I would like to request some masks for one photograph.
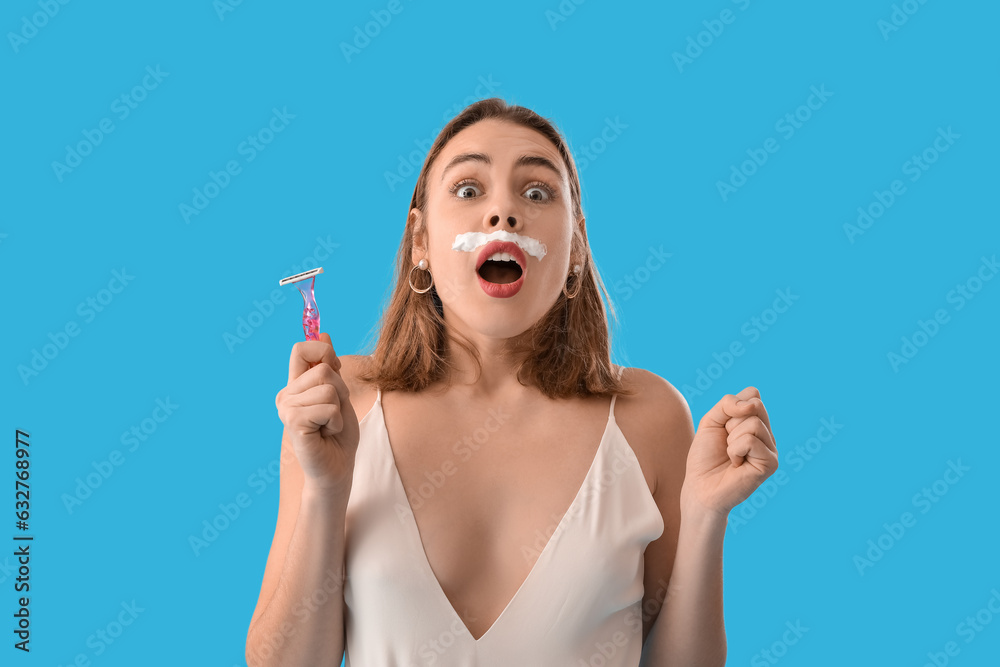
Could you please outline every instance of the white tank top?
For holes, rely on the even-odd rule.
[[[360,422],[360,439],[346,517],[345,586],[345,667],[407,667],[422,665],[476,667],[546,666],[589,667],[638,667],[642,645],[643,554],[647,545],[661,535],[665,526],[633,451],[615,421],[613,396],[605,432],[583,483],[557,527],[544,545],[526,579],[491,627],[478,640],[473,637],[443,591],[428,562],[389,444],[379,389],[374,405]]]

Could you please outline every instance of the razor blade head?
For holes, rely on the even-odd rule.
[[[310,278],[318,274],[323,273],[323,267],[318,267],[313,269],[297,274],[284,278],[279,281],[279,285],[282,286],[302,281]]]

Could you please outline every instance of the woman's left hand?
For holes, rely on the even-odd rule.
[[[756,388],[748,387],[735,395],[727,394],[701,418],[687,458],[686,473],[681,492],[682,509],[705,509],[726,517],[731,509],[748,498],[778,467],[778,456],[767,413]]]

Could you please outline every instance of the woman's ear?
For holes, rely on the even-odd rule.
[[[427,246],[426,229],[422,212],[419,208],[412,208],[409,214],[409,224],[411,225],[412,243],[412,258],[414,264],[418,263],[420,259],[426,256],[427,252]]]

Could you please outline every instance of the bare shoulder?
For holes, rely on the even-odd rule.
[[[631,396],[620,396],[615,407],[622,433],[631,444],[646,478],[653,477],[652,497],[663,519],[664,533],[647,545],[644,554],[644,592],[642,605],[643,611],[643,638],[645,642],[662,608],[672,575],[678,544],[679,528],[681,520],[680,494],[686,470],[687,457],[695,432],[690,409],[682,393],[664,378],[644,369],[628,368],[622,374],[622,382],[636,393]]]
[[[644,471],[649,469],[650,476],[655,480],[654,491],[661,481],[667,480],[675,486],[679,471],[682,476],[687,454],[694,435],[694,427],[690,408],[682,393],[667,380],[652,372],[641,368],[626,368],[622,374],[622,381],[628,389],[635,391],[632,396],[621,395],[616,401],[615,414],[620,428],[635,452]]]
[[[370,410],[374,404],[377,392],[375,387],[360,381],[356,377],[359,372],[366,367],[369,357],[365,355],[337,355],[342,364],[340,374],[349,388],[351,405],[360,421]]]

